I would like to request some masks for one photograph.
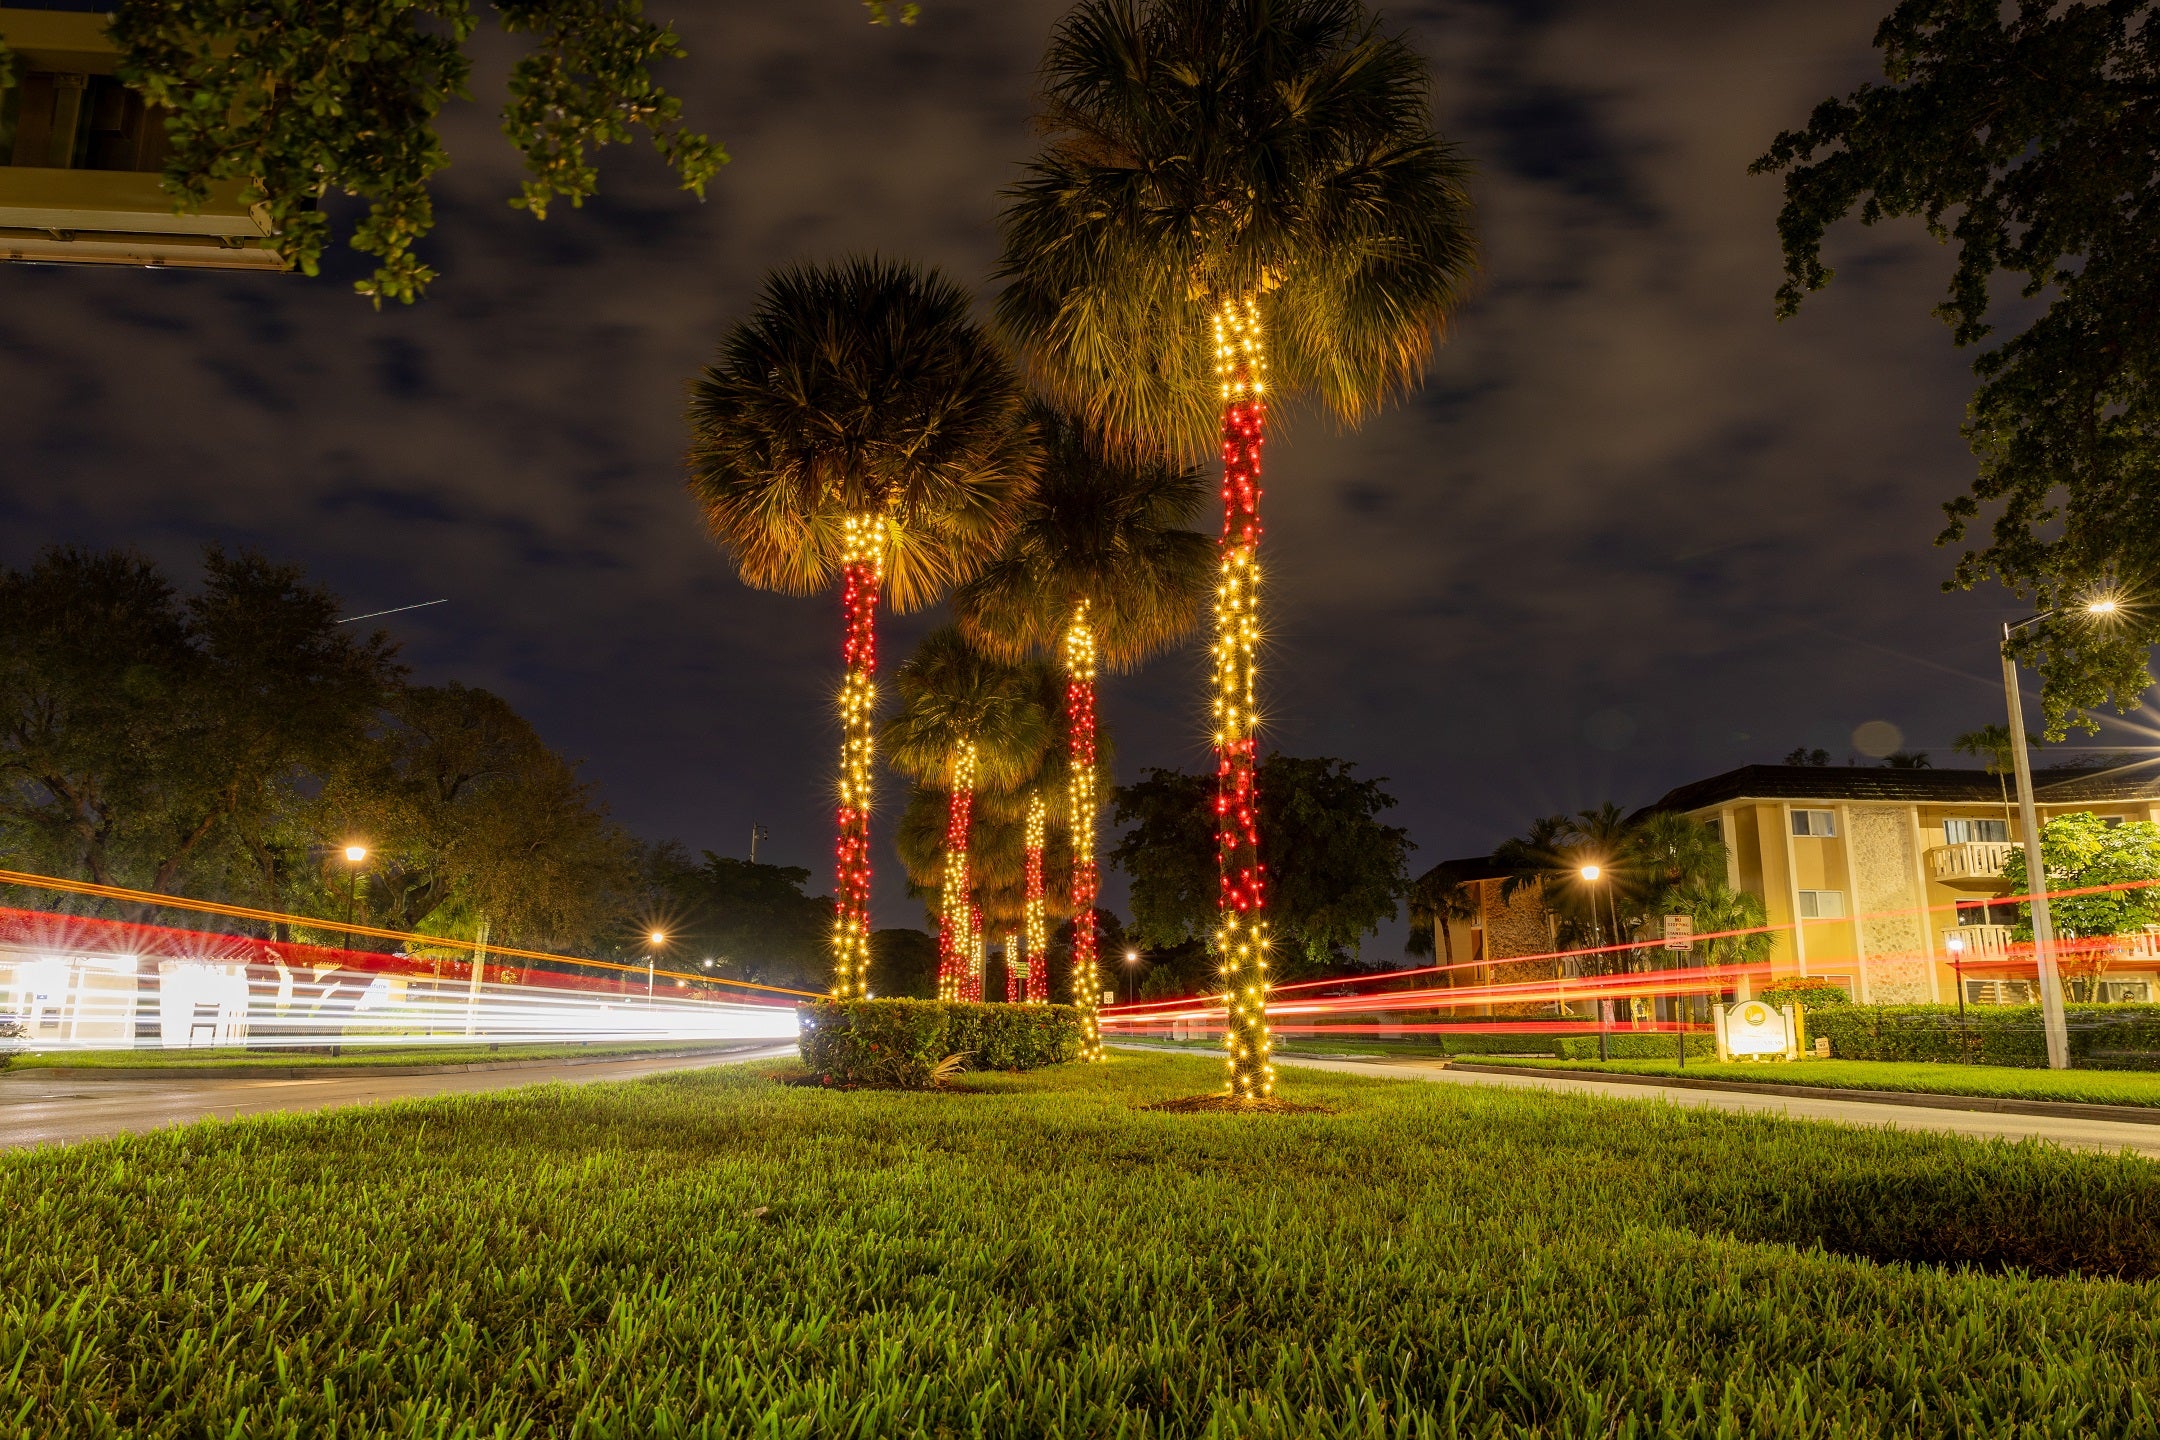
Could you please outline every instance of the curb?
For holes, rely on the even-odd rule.
[[[389,1065],[328,1063],[310,1066],[225,1064],[109,1067],[36,1066],[0,1072],[0,1086],[37,1077],[48,1077],[72,1082],[103,1079],[128,1080],[204,1077],[282,1079],[337,1078],[370,1075],[387,1077],[515,1070],[572,1065],[586,1065],[728,1055],[743,1047],[729,1046],[624,1054],[441,1064]]]
[[[2081,1102],[2036,1101],[2007,1097],[1972,1096],[1794,1085],[1561,1069],[1539,1066],[1502,1066],[1450,1060],[1447,1068],[1468,1073],[1498,1075],[1540,1075],[1580,1081],[1768,1095],[1789,1098],[1818,1098],[1921,1108],[2015,1114],[2061,1118],[2109,1120],[2160,1126],[2160,1107]]]

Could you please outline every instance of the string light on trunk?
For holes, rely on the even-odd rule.
[[[1250,297],[1224,302],[1216,311],[1214,331],[1221,396],[1224,526],[1218,550],[1220,569],[1215,611],[1213,727],[1218,769],[1215,815],[1220,880],[1219,917],[1215,946],[1226,1010],[1226,1094],[1247,1100],[1272,1096],[1276,1076],[1268,1018],[1270,946],[1264,869],[1259,857],[1256,684],[1260,571],[1258,563],[1261,456],[1265,427],[1265,360],[1257,305]]]
[[[832,997],[840,1001],[867,997],[870,956],[870,819],[874,796],[874,737],[876,650],[876,612],[882,581],[881,525],[876,516],[848,516],[843,525],[844,678],[840,696],[842,734],[838,799]]]
[[[938,977],[938,998],[949,1001],[961,999],[971,960],[969,922],[969,854],[973,791],[978,759],[978,747],[971,741],[955,749],[949,794],[940,916],[940,959]]]
[[[1077,606],[1064,638],[1064,658],[1067,681],[1066,702],[1070,767],[1069,824],[1072,858],[1071,895],[1073,908],[1072,985],[1082,1027],[1081,1059],[1091,1061],[1103,1060],[1099,1021],[1100,983],[1094,910],[1099,882],[1095,852],[1097,813],[1096,784],[1096,644],[1086,601]]]
[[[1024,921],[1026,953],[1030,959],[1027,975],[1026,999],[1030,1003],[1047,1003],[1048,997],[1046,958],[1048,934],[1044,862],[1048,804],[1040,792],[1030,795],[1024,835],[1025,867]]]

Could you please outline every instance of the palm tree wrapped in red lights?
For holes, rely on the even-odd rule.
[[[1270,396],[1305,392],[1351,423],[1416,382],[1475,265],[1462,161],[1433,130],[1428,69],[1400,38],[1385,35],[1357,0],[1084,0],[1058,27],[1045,63],[1045,146],[1008,199],[998,320],[1054,395],[1111,436],[1197,456],[1214,443],[1223,461],[1224,524],[1218,554],[1212,727],[1218,762],[1219,927],[1214,941],[1227,1008],[1228,1095],[1249,1101],[1272,1093],[1267,924],[1256,809],[1260,458]]]
[[[876,610],[882,596],[904,611],[933,603],[997,551],[1032,483],[1034,451],[1021,418],[1025,395],[1009,363],[970,312],[966,292],[935,273],[902,263],[857,259],[829,267],[795,267],[770,276],[753,314],[735,326],[692,389],[690,485],[712,533],[749,584],[796,594],[814,594],[840,579],[844,625],[833,996],[845,1000],[866,996],[869,964],[870,818],[874,789]]]
[[[948,626],[927,636],[897,674],[902,707],[886,727],[884,738],[894,768],[918,781],[942,788],[948,798],[940,877],[939,942],[939,998],[980,1000],[981,905],[969,864],[977,792],[1007,793],[1037,773],[1053,736],[1040,665],[1003,664],[969,645],[957,629]]]
[[[1074,415],[1039,403],[1032,416],[1043,454],[1036,487],[1002,553],[952,597],[958,624],[973,641],[1002,656],[1057,655],[1063,668],[1069,784],[1065,819],[1071,845],[1072,966],[1074,1001],[1083,1014],[1085,1058],[1101,1059],[1097,1008],[1101,991],[1094,909],[1100,884],[1095,852],[1099,759],[1097,753],[1096,678],[1098,669],[1130,670],[1195,628],[1212,569],[1207,537],[1187,528],[1205,505],[1205,484],[1195,468],[1112,449]]]

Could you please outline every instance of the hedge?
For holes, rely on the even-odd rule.
[[[1961,1014],[1955,1005],[1836,1005],[1810,1010],[1805,1021],[1810,1037],[1829,1037],[1833,1058],[1906,1062],[1925,1061],[2045,1068],[2047,1061],[2041,1009],[2038,1005],[1969,1007]],[[2160,1070],[2160,1004],[2108,1004],[2069,1006],[2066,1013],[2071,1061],[2074,1067]]]
[[[814,1003],[801,1008],[800,1052],[806,1064],[829,1083],[920,1087],[928,1084],[933,1069],[951,1055],[962,1055],[971,1069],[1026,1070],[1072,1061],[1080,1054],[1081,1030],[1079,1010],[1065,1005],[977,1004],[901,999]]]

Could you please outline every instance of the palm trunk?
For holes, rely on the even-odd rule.
[[[954,757],[949,795],[940,916],[940,952],[938,999],[953,1002],[964,998],[970,963],[969,904],[969,856],[973,787],[978,753],[973,743],[961,746]]]
[[[1081,1057],[1089,1062],[1103,1060],[1099,1016],[1100,984],[1095,913],[1099,881],[1095,851],[1097,812],[1096,785],[1096,641],[1088,619],[1088,603],[1080,602],[1068,627],[1064,643],[1070,779],[1068,823],[1072,856],[1071,895],[1073,908],[1072,987],[1082,1026]]]
[[[1220,881],[1219,918],[1215,949],[1224,982],[1227,1095],[1245,1100],[1270,1097],[1275,1080],[1268,1012],[1270,943],[1258,821],[1256,675],[1258,637],[1260,464],[1265,424],[1264,371],[1257,307],[1251,299],[1225,302],[1217,312],[1214,331],[1223,385],[1221,435],[1224,510],[1214,656],[1214,736],[1218,765],[1216,819]]]
[[[969,1003],[982,1003],[984,999],[984,987],[986,956],[982,913],[979,903],[971,901],[968,908],[968,967],[967,984],[964,997]]]
[[[1008,933],[1003,952],[1006,981],[1006,1001],[1010,1004],[1024,1004],[1028,963],[1023,946],[1022,935],[1018,932]]]
[[[876,518],[852,517],[847,521],[843,571],[844,645],[845,676],[841,696],[842,735],[837,823],[835,916],[831,997],[839,1001],[866,998],[870,960],[870,820],[874,782],[874,731],[877,603],[883,575]]]
[[[1025,894],[1024,919],[1026,952],[1029,964],[1025,998],[1028,1003],[1047,1003],[1047,924],[1044,861],[1047,821],[1047,802],[1039,792],[1030,797],[1025,829]]]

